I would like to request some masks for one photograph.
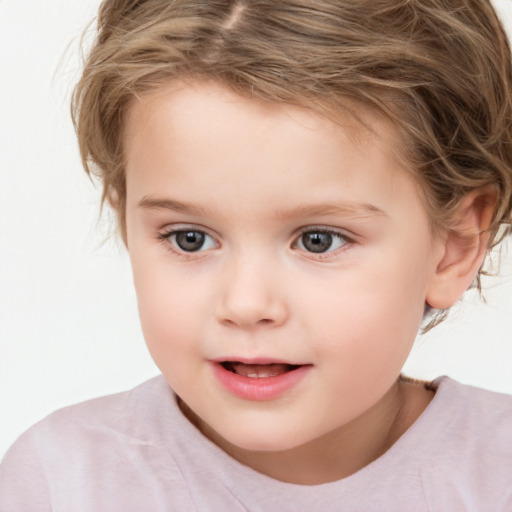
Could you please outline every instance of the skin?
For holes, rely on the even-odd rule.
[[[446,237],[433,238],[429,219],[418,194],[416,183],[392,150],[401,144],[392,126],[366,113],[364,118],[372,127],[372,133],[340,115],[339,124],[294,106],[266,105],[239,97],[213,83],[173,84],[136,100],[128,112],[124,139],[127,164],[126,236],[146,344],[163,375],[180,398],[182,409],[203,433],[233,457],[263,473],[288,482],[315,484],[334,480],[350,475],[384,453],[422,413],[434,395],[422,386],[399,381],[399,373],[412,347],[429,295],[449,301],[439,283],[451,290],[446,269],[454,266]],[[306,376],[290,390],[273,400],[257,401],[235,397],[218,382],[209,360],[232,358],[265,358],[310,365]],[[303,231],[334,230],[332,246],[326,252],[313,253],[304,244]],[[195,252],[181,250],[172,232],[182,229],[206,233],[205,245]]]

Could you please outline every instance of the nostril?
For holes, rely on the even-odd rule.
[[[216,308],[215,313],[216,320],[226,327],[237,327],[247,329],[251,329],[256,327],[265,328],[281,325],[287,319],[287,307],[280,298],[260,296],[255,293],[251,294],[233,293],[237,290],[230,289],[228,293],[220,300]]]
[[[261,327],[265,326],[269,326],[276,323],[273,319],[263,318],[253,323],[245,323],[241,321],[238,322],[229,318],[225,318],[221,320],[222,324],[227,327],[243,327],[247,328],[259,326]]]

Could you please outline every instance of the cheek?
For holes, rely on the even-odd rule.
[[[387,366],[398,373],[412,346],[423,315],[424,305],[424,280],[416,268],[420,265],[410,265],[409,270],[400,264],[392,264],[384,265],[384,257],[379,257],[378,261],[341,271],[330,280],[315,289],[315,293],[308,296],[306,289],[295,295],[296,300],[303,303],[306,308],[306,315],[314,324],[315,339],[317,340],[317,351],[326,353],[347,367],[343,370],[350,374],[356,376],[362,373],[370,375],[385,371]],[[392,257],[389,261],[398,261]]]
[[[146,342],[154,358],[157,359],[157,353],[165,353],[177,350],[183,350],[190,346],[189,339],[197,335],[197,330],[201,324],[200,319],[205,315],[202,311],[202,296],[201,283],[193,282],[174,272],[167,266],[154,261],[150,263],[145,260],[134,255],[132,259],[133,274],[141,323]]]
[[[175,284],[146,278],[140,284],[137,288],[138,305],[142,329],[147,347],[154,361],[172,388],[180,394],[198,385],[194,376],[199,375],[199,363],[198,354],[201,354],[201,314],[196,300],[181,292]]]

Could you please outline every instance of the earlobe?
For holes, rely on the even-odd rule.
[[[484,260],[489,242],[489,229],[494,213],[497,196],[497,190],[493,187],[485,187],[472,192],[463,199],[456,211],[452,225],[442,242],[441,256],[428,287],[426,301],[433,309],[445,309],[451,307],[471,285]]]
[[[119,196],[117,190],[111,187],[110,186],[107,192],[106,191],[105,197],[109,204],[112,209],[117,210],[117,209],[119,205]]]

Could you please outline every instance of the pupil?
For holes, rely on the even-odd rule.
[[[182,250],[186,251],[191,252],[199,250],[203,246],[205,238],[205,234],[200,232],[194,231],[183,231],[176,234],[176,243]]]
[[[302,238],[302,242],[304,246],[308,251],[316,253],[320,253],[324,252],[330,248],[332,244],[332,236],[330,233],[314,232],[309,233],[305,233]]]

